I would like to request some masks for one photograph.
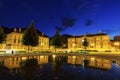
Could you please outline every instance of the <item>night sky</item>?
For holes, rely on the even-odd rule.
[[[32,21],[33,20],[34,20],[35,26],[36,28],[50,37],[54,35],[56,27],[57,27],[60,29],[60,33],[62,34],[81,35],[87,33],[98,33],[98,31],[102,31],[108,33],[112,39],[114,35],[120,35],[120,0],[0,0],[0,25],[8,27],[20,27],[24,28],[29,26]]]

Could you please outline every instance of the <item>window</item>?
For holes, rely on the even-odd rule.
[[[20,39],[20,36],[18,36],[18,39]]]
[[[14,39],[14,43],[16,43],[16,39]]]
[[[0,49],[2,49],[2,45],[1,44]]]
[[[20,39],[18,39],[18,43],[20,43]]]
[[[13,37],[16,39],[16,36]]]

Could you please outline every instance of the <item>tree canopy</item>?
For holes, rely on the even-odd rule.
[[[5,36],[6,38],[4,31],[2,27],[0,27],[0,44],[4,42],[2,41],[5,41]]]
[[[39,40],[39,36],[37,32],[37,31],[34,26],[34,22],[32,22],[30,26],[24,31],[22,39],[22,44],[25,45],[29,46],[33,46],[33,47],[38,45],[39,41],[37,40]]]
[[[63,45],[62,39],[59,33],[59,31],[56,27],[56,32],[54,36],[52,38],[50,42],[50,44],[56,47],[62,47]]]

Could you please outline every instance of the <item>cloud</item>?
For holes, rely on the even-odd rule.
[[[61,21],[62,22],[61,25],[65,27],[72,27],[75,23],[76,19],[71,17],[63,17]]]
[[[85,22],[85,26],[91,26],[93,23],[94,22],[90,19],[87,19]]]
[[[72,17],[63,17],[61,20],[61,26],[57,27],[55,27],[59,29],[59,31],[63,31],[70,27],[73,27],[75,25],[76,19]]]
[[[74,26],[76,22],[76,21],[81,20],[83,19],[84,21],[84,17],[88,16],[88,18],[84,23],[85,26],[91,26],[92,25],[94,21],[90,18],[89,19],[89,14],[91,18],[91,15],[95,15],[97,13],[94,11],[98,10],[99,5],[100,3],[99,2],[103,0],[62,0],[64,5],[64,11],[65,9],[64,14],[65,12],[64,16],[66,16],[61,18],[62,19],[57,19],[61,21],[61,25],[60,23],[59,27],[56,27],[61,31],[63,31],[71,27],[75,27]],[[52,19],[54,18],[49,18]]]

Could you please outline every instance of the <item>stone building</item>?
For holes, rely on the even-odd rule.
[[[23,45],[21,42],[22,37],[23,33],[24,30],[20,28],[16,29],[18,28],[14,28],[13,32],[8,33],[6,37],[6,41],[2,44],[1,43],[0,51],[6,51],[4,52],[8,53],[15,52],[13,53],[22,52],[27,52],[28,50],[28,46]],[[31,47],[30,50],[32,52],[38,52],[39,50],[39,52],[43,51],[47,51],[49,48],[49,37],[48,37],[42,33],[39,33],[39,42],[38,46],[34,47]]]
[[[73,51],[75,51],[84,50],[84,46],[82,45],[82,41],[85,37],[87,39],[88,45],[86,50],[95,51],[109,51],[111,47],[110,39],[109,35],[108,35],[104,33],[99,33],[97,34],[87,34],[79,36],[75,36],[68,38],[68,50]]]
[[[111,45],[112,49],[110,50],[117,52],[119,52],[120,50],[120,36],[117,35],[116,37],[115,35],[113,40],[111,40]]]

